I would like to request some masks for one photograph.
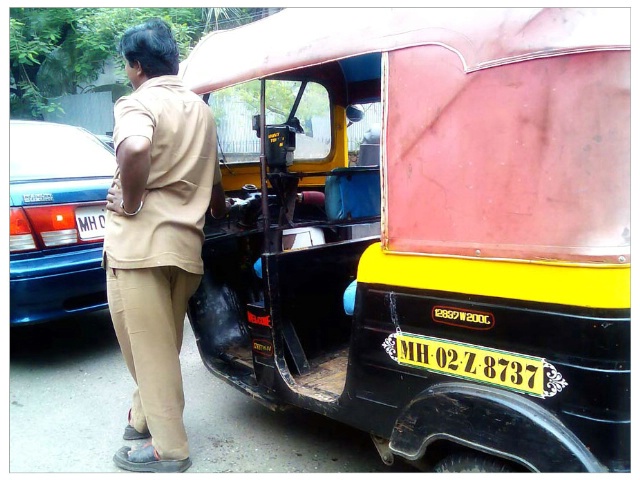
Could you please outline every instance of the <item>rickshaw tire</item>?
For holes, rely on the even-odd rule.
[[[444,458],[435,465],[434,472],[439,473],[489,473],[512,472],[515,470],[506,462],[502,461],[498,458],[477,453],[457,453]]]

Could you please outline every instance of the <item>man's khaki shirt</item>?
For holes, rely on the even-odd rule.
[[[191,273],[203,274],[201,254],[205,216],[210,202],[212,186],[222,180],[217,158],[216,127],[211,111],[201,98],[185,88],[178,76],[162,76],[149,79],[130,95],[120,98],[115,104],[114,146],[116,150],[123,140],[132,136],[143,136],[151,141],[151,166],[146,188],[149,192],[139,213],[134,216],[121,216],[107,210],[107,225],[104,243],[104,255],[109,268],[131,269],[164,266],[177,266]],[[120,174],[116,170],[115,179]]]

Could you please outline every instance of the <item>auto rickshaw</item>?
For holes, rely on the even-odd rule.
[[[180,76],[210,104],[216,117],[223,185],[232,207],[223,221],[207,217],[202,255],[207,272],[187,311],[203,362],[213,374],[271,409],[304,408],[369,433],[385,465],[401,458],[433,471],[630,472],[630,9],[489,8],[353,9],[289,8],[253,24],[205,36],[181,65]],[[361,142],[364,131],[377,122],[380,142]]]

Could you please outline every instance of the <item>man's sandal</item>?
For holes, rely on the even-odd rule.
[[[148,438],[152,437],[149,431],[143,432],[139,432],[129,423],[128,423],[124,430],[123,439],[126,440],[139,440]],[[131,421],[131,408],[128,413],[128,422],[132,422]]]
[[[152,444],[148,444],[140,448],[133,450],[129,447],[123,447],[118,450],[113,458],[115,464],[119,467],[125,470],[136,472],[169,473],[178,473],[186,471],[192,464],[191,460],[187,458],[183,460],[161,460]]]
[[[138,432],[132,425],[127,425],[124,430],[123,439],[126,440],[138,440],[150,438],[151,436],[150,432],[142,433],[144,432]]]

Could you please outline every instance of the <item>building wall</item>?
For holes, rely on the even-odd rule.
[[[112,92],[98,92],[96,93],[90,93],[71,95],[67,95],[57,98],[56,102],[60,104],[64,112],[58,112],[48,113],[44,115],[46,121],[73,125],[82,127],[95,134],[112,134],[114,125]]]

